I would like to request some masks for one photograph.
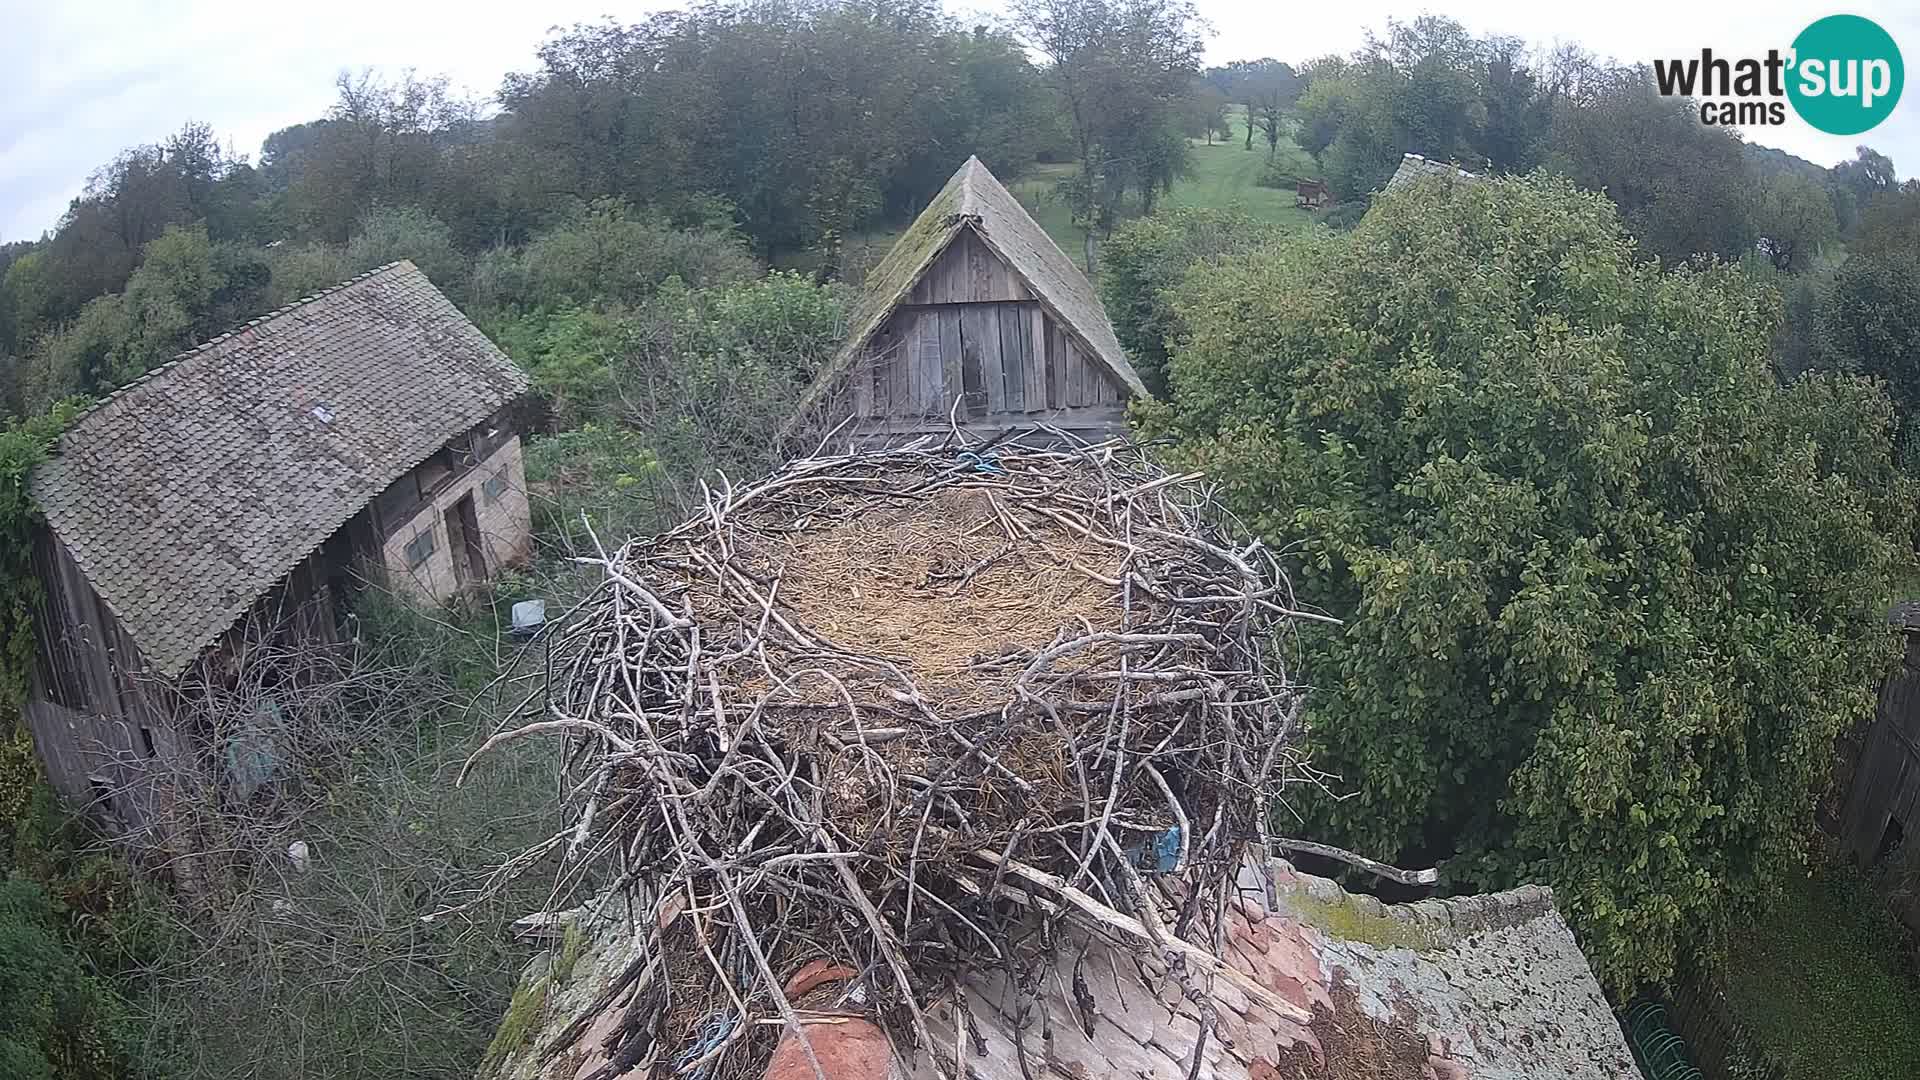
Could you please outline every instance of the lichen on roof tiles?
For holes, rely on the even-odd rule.
[[[1480,180],[1480,176],[1457,166],[1426,158],[1419,154],[1407,153],[1384,186],[1383,190],[1392,190],[1426,176],[1439,176],[1462,180]]]
[[[122,387],[76,419],[32,479],[32,492],[52,528],[158,675],[176,676],[255,602],[389,485],[441,446],[526,390],[526,377],[410,263],[403,261],[384,266],[213,339]],[[307,411],[315,401],[326,401],[335,421],[318,424]]]

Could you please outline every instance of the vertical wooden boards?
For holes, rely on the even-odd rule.
[[[959,309],[963,336],[969,352],[978,358],[982,390],[985,395],[987,413],[1004,411],[1004,376],[1001,358],[1001,344],[997,314],[994,307],[987,305],[971,305]]]
[[[1088,371],[1085,357],[1077,342],[1069,335],[1065,335],[1067,379],[1067,405],[1074,407],[1084,406],[1090,403],[1089,396]]]
[[[1001,334],[1005,411],[1018,413],[1025,411],[1025,368],[1022,361],[1027,324],[1022,311],[1018,306],[1010,304],[995,304]]]
[[[966,299],[975,302],[983,302],[997,298],[994,279],[997,271],[1003,277],[1006,271],[996,258],[978,239],[971,230],[965,230],[961,235],[965,241],[970,273],[969,286]]]
[[[963,355],[961,345],[960,312],[956,309],[943,309],[937,313],[938,338],[942,367],[942,393],[937,412],[944,416],[952,409],[954,398],[964,392]],[[965,414],[963,405],[961,415]]]
[[[964,229],[957,233],[947,247],[929,266],[906,298],[906,302],[917,305],[1004,302],[1031,299],[1031,293],[1019,280],[1010,267],[984,243],[972,229]]]
[[[1067,381],[1067,369],[1069,354],[1064,333],[1052,316],[1047,316],[1047,337],[1049,396],[1049,407],[1056,409],[1066,408],[1069,404],[1069,395]]]
[[[885,352],[875,361],[884,365],[887,372],[887,393],[885,416],[907,416],[912,399],[909,384],[909,365],[906,361],[903,337],[892,333],[887,339]]]
[[[1048,371],[1045,348],[1046,334],[1046,322],[1043,309],[1037,304],[1025,305],[1027,330],[1026,351],[1023,356],[1025,379],[1025,407],[1028,412],[1038,412],[1049,406]]]
[[[968,309],[958,308],[950,312],[957,328],[960,342],[962,391],[966,397],[962,412],[967,418],[976,419],[985,415],[987,410],[985,386],[978,343],[979,327],[966,318],[965,313]]]
[[[853,415],[864,418],[874,415],[874,391],[872,341],[860,353],[854,365],[850,378]]]
[[[918,415],[928,416],[944,412],[945,376],[939,318],[937,312],[921,312],[916,321],[914,344],[914,361],[917,372],[916,383],[918,391],[915,401],[915,410]]]

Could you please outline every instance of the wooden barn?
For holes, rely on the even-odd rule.
[[[1891,857],[1911,854],[1900,849],[1915,842],[1920,825],[1920,601],[1896,605],[1890,619],[1904,634],[1903,660],[1884,680],[1874,718],[1863,734],[1842,743],[1842,787],[1845,793],[1836,830],[1840,848],[1859,868],[1871,871],[1884,866]],[[1920,929],[1920,904],[1902,913],[1911,924]]]
[[[257,664],[263,643],[301,647],[342,637],[340,600],[368,581],[426,600],[444,599],[528,553],[531,526],[520,449],[509,407],[526,388],[525,377],[410,263],[401,261],[274,312],[177,358],[110,396],[75,420],[31,479],[31,495],[46,517],[34,554],[44,593],[36,624],[39,658],[25,714],[53,786],[115,833],[148,831],[164,842],[172,776],[206,777],[217,790],[253,789],[273,774],[274,740],[299,721],[268,700],[252,735],[198,731],[185,703],[246,660]]]
[[[850,320],[850,334],[841,350],[809,390],[788,435],[839,429],[846,438],[892,441],[948,430],[951,421],[979,435],[1044,423],[1092,439],[1122,429],[1128,400],[1146,389],[1125,357],[1091,283],[978,158],[969,158],[871,273]]]

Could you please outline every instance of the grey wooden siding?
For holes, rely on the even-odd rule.
[[[828,418],[830,426],[851,412],[855,421],[847,430],[853,436],[915,435],[947,430],[950,417],[977,433],[1047,424],[1094,438],[1123,428],[1128,389],[972,231],[963,229],[865,343]]]
[[[153,777],[178,770],[179,755],[192,753],[193,732],[183,731],[174,709],[179,694],[175,685],[149,675],[137,646],[92,587],[57,535],[43,529],[35,547],[35,565],[45,593],[35,616],[39,658],[25,715],[51,784],[71,806],[89,811],[99,822],[115,832],[136,832],[154,826],[170,793],[156,788]],[[335,603],[355,555],[356,537],[365,535],[368,515],[365,510],[258,601],[240,624],[208,652],[224,648],[250,625],[271,627],[278,641],[332,642],[340,639]],[[150,757],[173,761],[169,770],[149,769],[145,763]]]
[[[71,804],[96,810],[110,827],[132,830],[145,826],[147,800],[123,797],[112,807],[100,805],[94,777],[116,792],[131,789],[150,742],[156,755],[171,751],[174,737],[150,685],[138,675],[143,665],[137,648],[97,595],[61,541],[49,530],[42,530],[33,555],[45,595],[36,616],[35,632],[42,649],[25,715],[52,785]]]
[[[1897,823],[1907,843],[1920,843],[1920,634],[1906,634],[1906,654],[1901,663],[1883,684],[1875,718],[1869,729],[1855,766],[1840,823],[1841,846],[1860,866],[1869,866],[1880,853],[1883,839],[1888,836],[1890,823]]]
[[[945,420],[957,397],[962,398],[958,418],[974,422],[1023,423],[1072,410],[1093,410],[1107,415],[1121,410],[1127,393],[1039,303],[1028,300],[900,308],[874,337],[853,372],[849,396],[854,414],[869,422]]]
[[[970,230],[962,230],[917,283],[904,303],[912,305],[1032,300],[1033,295],[1010,269]]]

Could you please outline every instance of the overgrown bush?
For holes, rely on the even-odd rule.
[[[1233,253],[1253,250],[1277,238],[1281,228],[1238,209],[1176,208],[1125,223],[1106,244],[1102,254],[1101,290],[1117,336],[1151,392],[1161,397],[1167,393],[1166,360],[1169,347],[1180,335],[1179,319],[1171,301],[1171,292],[1193,268]]]
[[[466,258],[455,246],[449,228],[425,210],[404,206],[375,208],[362,215],[345,246],[318,242],[274,249],[269,260],[272,270],[271,305],[276,306],[296,301],[382,265],[404,259],[413,261],[434,285],[457,303],[466,302],[472,275]]]
[[[1346,797],[1302,804],[1311,832],[1380,857],[1440,863],[1457,890],[1549,882],[1603,981],[1622,990],[1669,974],[1680,943],[1771,892],[1798,866],[1835,737],[1869,715],[1893,647],[1882,604],[1912,558],[1913,486],[1895,470],[1886,438],[1893,416],[1884,393],[1858,380],[1810,377],[1781,389],[1769,369],[1777,299],[1727,267],[1666,273],[1638,255],[1609,202],[1561,180],[1425,183],[1382,195],[1352,234],[1304,233],[1193,276],[1175,304],[1189,338],[1173,359],[1174,403],[1150,412],[1149,431],[1174,436],[1179,463],[1206,468],[1267,542],[1303,552],[1300,595],[1347,621],[1307,640],[1313,761]]]
[[[141,967],[131,1010],[151,1035],[141,1049],[174,1080],[302,1080],[317,1076],[469,1077],[498,1021],[527,952],[501,931],[517,915],[577,901],[575,889],[602,883],[555,877],[553,862],[514,860],[558,829],[552,784],[557,766],[552,745],[511,744],[456,786],[461,761],[539,684],[540,645],[517,645],[503,634],[513,600],[542,595],[563,611],[573,588],[566,580],[509,575],[488,594],[448,608],[422,609],[377,593],[361,597],[343,659],[350,665],[333,685],[281,690],[283,706],[352,739],[330,763],[304,762],[309,773],[272,799],[222,800],[214,807],[235,873],[207,876],[168,913],[169,945]],[[361,712],[310,708],[316,696],[341,705],[360,699]],[[382,687],[370,700],[355,686]]]
[[[710,228],[683,230],[610,199],[594,203],[572,220],[543,233],[518,251],[499,250],[482,257],[475,272],[474,301],[479,308],[551,309],[597,305],[632,305],[644,302],[671,277],[695,287],[741,282],[754,276],[757,266],[741,241],[731,233]]]
[[[61,939],[63,920],[58,904],[38,884],[24,879],[0,877],[0,1074],[14,1080],[115,1080],[140,1074],[126,1039],[125,1021],[113,992],[85,970],[80,957]]]
[[[581,427],[534,442],[528,464],[542,529],[574,550],[590,546],[577,518],[584,509],[620,536],[657,527],[697,503],[697,483],[719,469],[736,476],[754,475],[777,463],[774,437],[844,333],[844,306],[835,287],[818,285],[804,275],[776,271],[756,280],[696,290],[670,278],[650,302],[616,315],[574,308],[505,322],[499,338],[552,403],[561,428]]]

